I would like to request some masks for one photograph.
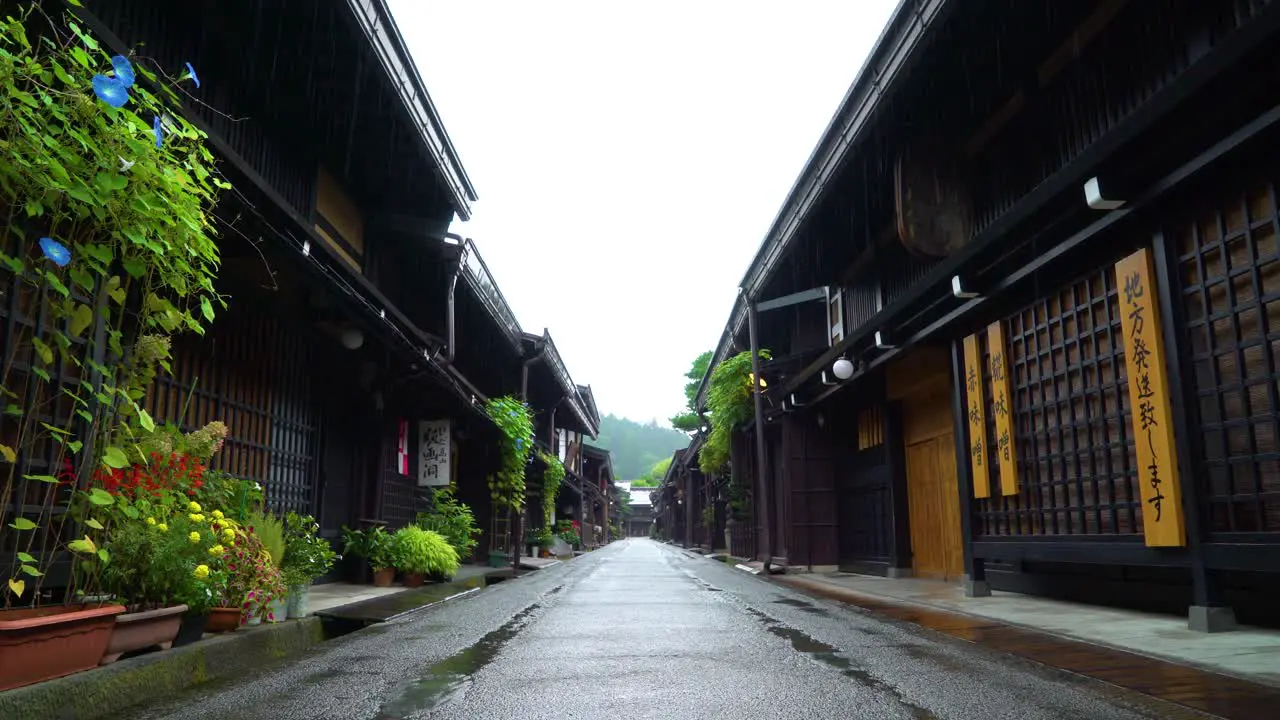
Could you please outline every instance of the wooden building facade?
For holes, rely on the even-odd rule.
[[[149,0],[124,3],[88,0],[75,12],[112,53],[146,49],[134,62],[153,71],[193,64],[203,83],[184,105],[185,114],[204,131],[233,190],[224,193],[217,208],[222,258],[218,289],[230,302],[203,336],[182,336],[174,343],[172,373],[158,380],[145,402],[157,422],[173,421],[187,431],[219,419],[230,431],[214,467],[262,484],[272,510],[315,514],[324,536],[335,540],[343,527],[413,523],[429,488],[457,483],[460,499],[472,506],[482,527],[489,527],[488,476],[497,469],[498,431],[483,410],[487,398],[521,394],[533,351],[473,242],[447,232],[453,219],[468,219],[476,195],[383,0],[278,4],[243,2],[185,5]],[[593,435],[600,419],[593,402],[587,406],[557,355],[546,364],[566,395],[531,403],[538,417],[552,416],[562,401],[575,433]],[[22,487],[7,502],[22,514]],[[41,458],[22,457],[23,468],[37,468]],[[21,349],[4,343],[6,363]]]
[[[959,581],[977,595],[996,588],[1189,614],[1192,628],[1213,631],[1241,622],[1280,625],[1266,598],[1280,588],[1279,389],[1273,322],[1280,322],[1275,281],[1280,214],[1275,199],[1279,64],[1269,49],[1280,36],[1280,10],[1275,2],[997,2],[914,0],[900,5],[756,255],[712,365],[751,346],[749,315],[758,315],[758,345],[771,350],[764,427],[741,430],[746,452],[734,452],[732,473],[754,475],[754,432],[764,432],[765,483],[754,484],[755,557],[786,564]]]

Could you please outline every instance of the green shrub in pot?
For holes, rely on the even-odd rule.
[[[409,575],[418,575],[452,577],[459,567],[459,559],[456,551],[441,534],[414,526],[408,526],[396,532],[394,536],[394,555],[396,568]]]

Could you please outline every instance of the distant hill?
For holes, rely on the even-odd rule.
[[[690,438],[685,434],[669,427],[661,426],[652,421],[648,423],[640,423],[610,414],[602,418],[598,439],[591,443],[610,451],[616,479],[620,481],[637,479],[642,476],[660,460],[670,457],[675,450],[687,447]]]

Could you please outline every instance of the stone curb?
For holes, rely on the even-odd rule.
[[[324,641],[320,618],[312,616],[299,620],[247,628],[179,648],[123,660],[89,671],[0,693],[0,718],[7,720],[89,720],[117,715],[136,705],[158,703],[199,684],[234,675],[244,675],[246,668],[299,654]]]

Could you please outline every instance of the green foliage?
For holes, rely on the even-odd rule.
[[[685,376],[689,381],[684,387],[687,403],[684,410],[670,419],[672,426],[681,431],[691,433],[697,432],[702,426],[702,420],[696,412],[696,398],[698,390],[714,355],[710,350],[698,356]]]
[[[432,500],[434,507],[432,511],[419,514],[416,523],[422,529],[436,532],[446,539],[460,558],[471,558],[478,543],[477,537],[480,531],[471,508],[455,498],[455,486],[451,485],[434,493]]]
[[[365,558],[375,571],[395,567],[394,542],[392,537],[383,527],[375,527],[364,530],[354,530],[343,527],[344,553]]]
[[[249,514],[247,525],[249,530],[257,535],[260,542],[274,564],[279,567],[284,559],[286,544],[285,527],[283,521],[267,512],[261,511],[254,511]]]
[[[102,576],[102,590],[119,598],[134,612],[187,603],[198,611],[202,603],[197,593],[196,580],[193,575],[196,567],[209,561],[208,549],[215,542],[206,534],[199,543],[192,543],[189,538],[191,521],[179,515],[164,532],[142,522],[123,522],[112,527],[104,547],[110,559],[104,566]]]
[[[544,549],[550,548],[554,543],[555,535],[550,527],[545,526],[543,527],[527,529],[525,535],[525,545],[534,545]]]
[[[581,542],[581,539],[578,533],[574,530],[570,529],[571,530],[566,530],[559,533],[559,537],[564,541],[571,546],[576,547],[580,546]]]
[[[704,527],[709,529],[713,529],[715,525],[715,510],[713,506],[707,506],[702,509],[701,516],[701,522]]]
[[[531,412],[527,405],[511,396],[489,399],[486,405],[486,412],[504,435],[505,441],[500,448],[501,456],[500,470],[490,480],[491,498],[497,508],[517,508],[522,505],[525,492],[525,473],[534,445],[534,432]]]
[[[655,463],[639,478],[632,483],[634,487],[656,487],[661,484],[673,460],[673,456],[668,456]]]
[[[541,492],[543,516],[543,526],[549,526],[555,509],[560,487],[566,473],[565,469],[561,461],[551,454],[539,451],[539,457],[547,467],[544,471]]]
[[[15,542],[15,573],[41,578],[37,565],[52,561],[65,548],[78,556],[70,582],[73,592],[90,594],[111,552],[94,541],[107,542],[108,527],[88,513],[108,495],[101,491],[84,495],[62,492],[59,480],[85,483],[99,466],[118,471],[147,458],[137,445],[156,425],[139,403],[160,369],[167,371],[171,334],[203,331],[223,302],[213,287],[220,260],[212,210],[220,191],[230,187],[218,174],[204,134],[183,117],[179,95],[150,69],[131,65],[125,57],[111,59],[101,44],[68,18],[35,18],[42,36],[29,37],[27,20],[44,11],[34,2],[0,24],[0,197],[6,244],[15,239],[20,250],[12,256],[0,251],[0,266],[14,277],[13,293],[31,308],[47,307],[50,313],[34,328],[19,323],[10,345],[33,348],[31,367],[5,366],[0,382],[12,428],[0,450],[7,467],[0,498],[14,494],[21,455],[53,446],[53,466],[62,474],[21,477],[44,492],[29,492],[31,516],[8,517],[10,506],[0,506],[0,523],[27,533]],[[121,88],[121,72],[138,76],[117,108],[95,94],[95,77]],[[14,574],[4,601],[38,602],[41,592]],[[40,544],[41,559],[34,558],[39,537],[74,537],[70,525],[83,523],[85,531],[72,545]],[[48,422],[45,410],[65,403],[73,412],[61,428]],[[77,384],[52,384],[53,375],[85,378]],[[122,533],[134,557],[144,557],[142,547]],[[101,333],[105,348],[88,341]],[[25,388],[23,401],[12,388]]]
[[[393,547],[394,567],[406,573],[452,577],[459,567],[459,558],[455,550],[441,534],[410,525],[397,531],[393,537]]]
[[[303,516],[290,512],[285,517],[284,557],[280,565],[283,578],[287,587],[309,584],[316,578],[328,572],[339,557],[333,550],[329,542],[316,534],[320,529],[313,516]]]
[[[202,486],[195,491],[194,499],[203,506],[222,509],[228,517],[239,523],[247,523],[251,513],[261,510],[264,506],[264,494],[262,486],[255,481],[239,479],[223,471],[210,470],[204,473]]]
[[[675,450],[686,447],[689,443],[689,437],[680,431],[659,425],[655,422],[641,423],[611,415],[602,418],[598,437],[593,444],[610,452],[616,477],[626,479],[640,477],[657,462],[672,455]]]
[[[719,364],[713,371],[709,382],[707,401],[711,430],[699,454],[699,464],[704,473],[711,474],[720,472],[728,464],[733,429],[754,417],[751,376],[752,357],[750,351],[744,351]],[[770,351],[761,349],[760,358],[766,360],[771,358]]]

